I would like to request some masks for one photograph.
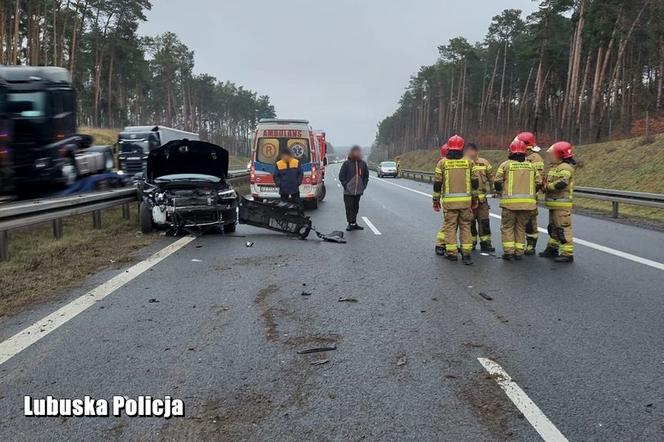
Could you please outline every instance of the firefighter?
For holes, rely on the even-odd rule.
[[[511,144],[509,148],[509,159],[500,165],[496,173],[494,184],[497,192],[501,193],[501,199],[502,217],[501,228],[503,251],[503,259],[508,261],[515,260],[521,260],[525,251],[526,243],[526,226],[537,204],[536,197],[537,189],[542,185],[542,179],[532,163],[526,160],[527,147],[525,143],[517,138]]]
[[[526,160],[532,163],[539,174],[544,178],[544,161],[539,153],[541,149],[537,144],[536,136],[530,132],[523,132],[516,137],[527,145]],[[536,207],[531,216],[526,226],[526,235],[527,243],[525,253],[525,255],[535,255],[539,235],[538,228],[538,208]]]
[[[550,238],[546,249],[539,256],[547,258],[554,258],[556,262],[569,263],[574,261],[574,252],[573,233],[571,215],[573,204],[573,177],[576,163],[573,156],[573,147],[570,143],[562,141],[552,145],[548,151],[552,161],[552,166],[548,172],[544,187],[545,203],[549,211],[549,223],[548,230]]]
[[[436,236],[435,249],[436,254],[440,256],[444,256],[446,248],[445,237],[445,227],[444,222],[441,227]],[[441,161],[446,158],[448,151],[448,145],[444,144],[441,148],[440,153],[441,157]],[[437,205],[434,201],[434,211],[439,213],[441,210],[440,200]],[[440,160],[435,169],[438,170],[440,165]]]
[[[476,248],[478,236],[482,252],[490,253],[495,251],[491,239],[490,216],[490,209],[487,197],[487,192],[492,192],[494,174],[492,165],[488,160],[479,156],[478,147],[473,143],[469,143],[466,149],[466,157],[473,162],[473,175],[477,177],[478,181],[478,189],[473,191],[473,194],[476,202],[473,210],[474,218],[471,227],[471,231],[474,241],[473,248]]]
[[[464,264],[469,265],[473,264],[471,255],[473,242],[470,225],[473,219],[472,208],[473,201],[472,192],[478,185],[476,178],[472,176],[472,169],[473,163],[462,156],[465,143],[464,139],[455,134],[448,142],[448,152],[445,158],[441,159],[436,167],[434,178],[433,206],[435,211],[440,211],[441,205],[444,212],[445,252],[444,257],[451,261],[458,261],[457,231],[460,235],[462,259]]]

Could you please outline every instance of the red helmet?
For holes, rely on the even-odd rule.
[[[527,146],[526,143],[518,138],[516,138],[511,144],[509,147],[509,153],[512,154],[525,154],[527,150]]]
[[[553,153],[554,157],[561,159],[568,159],[573,157],[573,146],[569,142],[563,141],[559,141],[554,144],[550,147],[548,151]]]
[[[465,140],[461,137],[457,135],[454,135],[449,139],[447,144],[449,149],[449,150],[454,151],[464,151],[463,150],[465,146]]]
[[[440,153],[442,158],[444,158],[447,156],[449,149],[448,145],[446,144],[444,144],[441,148]]]
[[[525,143],[527,147],[533,147],[537,146],[537,142],[536,137],[533,133],[529,132],[521,132],[517,137],[517,139]]]

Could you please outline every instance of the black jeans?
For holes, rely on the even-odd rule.
[[[346,213],[346,219],[349,224],[356,224],[357,219],[357,215],[359,211],[359,204],[361,195],[344,195],[344,201]]]

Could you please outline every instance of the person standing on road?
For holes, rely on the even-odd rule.
[[[362,158],[362,151],[360,147],[356,145],[351,148],[347,159],[341,166],[338,178],[344,190],[344,201],[346,213],[346,217],[348,225],[346,231],[359,230],[364,230],[363,227],[357,224],[357,215],[359,211],[359,204],[361,197],[368,186],[369,178],[369,171],[367,163]]]
[[[501,229],[503,252],[502,258],[508,261],[515,260],[521,260],[525,251],[526,243],[526,226],[537,204],[536,199],[536,190],[542,186],[542,177],[536,170],[534,165],[526,160],[527,145],[517,138],[511,144],[509,148],[509,159],[500,165],[496,174],[494,184],[496,191],[501,193],[501,202],[502,214]]]
[[[436,212],[441,210],[441,201],[444,212],[445,250],[445,258],[451,261],[458,261],[457,233],[459,233],[463,263],[467,265],[473,265],[471,253],[473,246],[471,231],[473,197],[472,192],[477,186],[477,180],[472,177],[472,171],[473,163],[462,155],[465,144],[464,139],[457,135],[449,139],[447,156],[439,162],[435,170],[434,179],[433,208]]]
[[[539,154],[541,148],[537,145],[536,136],[530,132],[523,132],[516,137],[527,145],[526,160],[532,163],[538,173],[544,178],[544,160]],[[538,216],[539,212],[537,206],[532,213],[528,222],[526,225],[526,235],[527,243],[524,255],[535,255],[539,235],[538,226]]]
[[[572,222],[573,194],[573,181],[576,162],[573,156],[573,147],[570,143],[562,141],[552,145],[548,152],[552,160],[552,166],[547,175],[543,189],[546,197],[545,203],[549,211],[549,223],[548,230],[550,238],[546,249],[539,256],[547,258],[555,258],[555,262],[568,263],[574,262],[574,248]]]
[[[443,222],[440,229],[436,235],[435,248],[435,253],[440,256],[444,256],[446,251],[445,232],[445,226],[444,222]],[[436,166],[436,170],[441,170],[441,163],[443,159],[445,159],[448,153],[448,145],[444,144],[441,148],[440,152],[441,158]],[[433,208],[435,212],[440,213],[442,209],[440,203],[440,199],[434,202]],[[442,176],[438,178],[442,180]],[[443,221],[444,221],[444,212],[443,214]]]
[[[275,163],[275,172],[273,176],[275,184],[279,189],[279,193],[282,201],[298,205],[302,209],[302,203],[300,197],[299,187],[302,183],[304,174],[298,159],[294,158],[292,152],[288,149],[281,150],[280,160]]]
[[[490,221],[490,208],[487,197],[487,193],[492,191],[493,185],[494,174],[492,165],[487,159],[480,157],[478,148],[475,143],[469,143],[466,149],[466,157],[473,162],[473,175],[477,177],[478,181],[478,188],[472,192],[477,205],[473,209],[474,218],[471,227],[471,231],[473,238],[473,248],[476,248],[478,238],[482,252],[490,253],[496,251],[492,245]]]

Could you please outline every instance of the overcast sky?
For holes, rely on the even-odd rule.
[[[433,63],[437,57],[437,46],[458,35],[463,35],[472,42],[482,40],[492,17],[507,8],[518,8],[531,13],[538,3],[530,0],[198,0],[153,0],[153,8],[140,32],[148,36],[170,31],[175,32],[195,53],[196,73],[207,73],[270,96],[279,117],[307,118],[316,129],[325,129],[332,143],[340,146],[355,144],[369,145],[373,142],[378,121],[394,111],[411,75],[424,65]]]

